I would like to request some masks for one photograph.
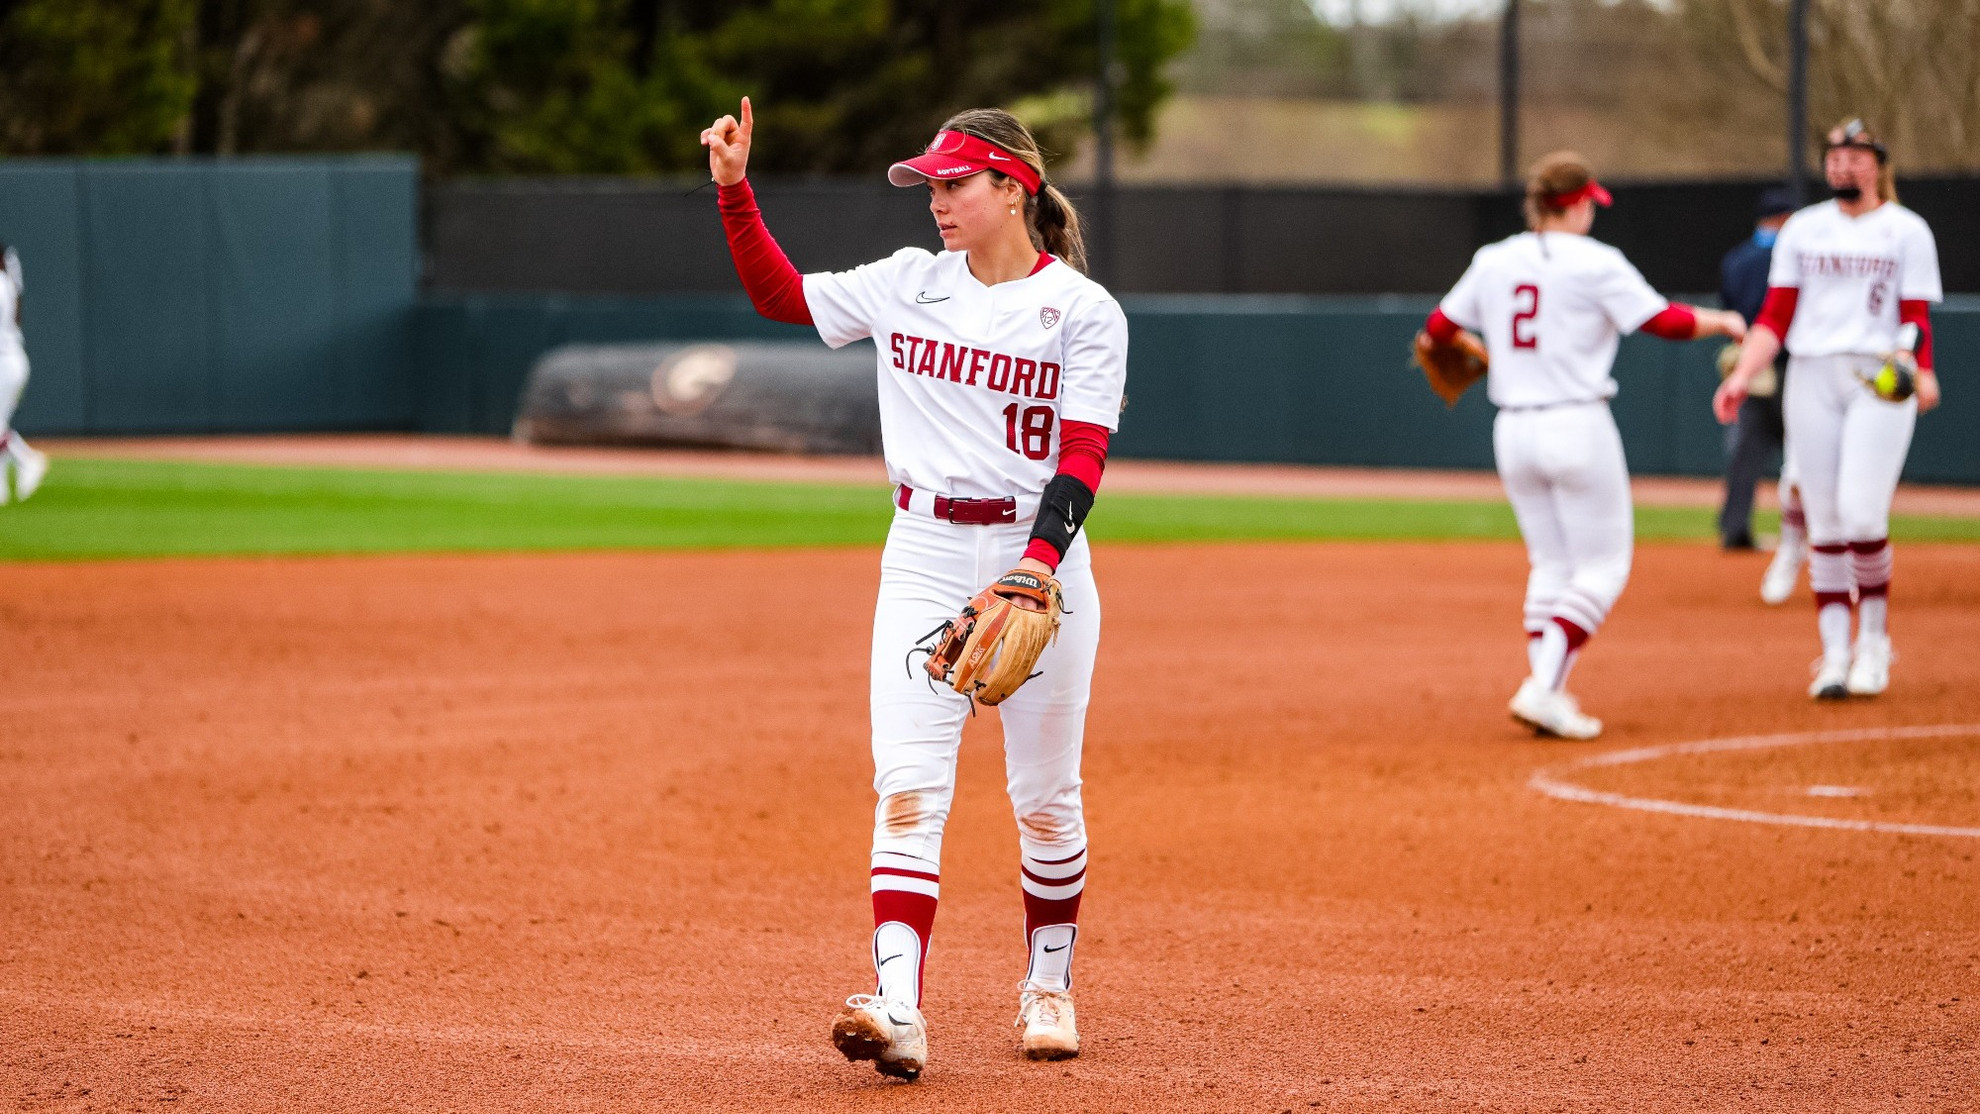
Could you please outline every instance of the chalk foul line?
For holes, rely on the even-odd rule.
[[[1571,771],[1636,764],[1669,757],[1758,750],[1817,744],[1980,736],[1980,724],[1948,724],[1731,737],[1637,748],[1589,756],[1564,765],[1539,769],[1529,777],[1528,787],[1554,799],[1681,816],[1824,829],[1980,839],[1980,827],[1921,824],[1778,813],[1697,804],[1657,798],[1635,797],[1587,788],[1566,779]]]

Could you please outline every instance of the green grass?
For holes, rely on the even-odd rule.
[[[884,488],[691,479],[394,471],[63,458],[34,500],[0,509],[0,560],[66,560],[191,555],[769,547],[877,545],[892,513]],[[1493,503],[1142,495],[1104,492],[1092,524],[1095,537],[1116,542],[1287,540],[1407,540],[1512,539],[1518,537],[1509,508]],[[1699,540],[1713,537],[1711,512],[1703,509],[1638,508],[1638,533],[1645,540]],[[1980,519],[1911,517],[1894,523],[1894,534],[1907,541],[1980,541]]]

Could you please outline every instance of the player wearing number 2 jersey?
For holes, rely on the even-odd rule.
[[[1633,521],[1625,454],[1607,402],[1619,388],[1610,373],[1621,335],[1641,329],[1669,340],[1745,333],[1738,314],[1673,304],[1656,293],[1618,250],[1588,238],[1596,207],[1612,200],[1579,156],[1559,152],[1536,163],[1526,190],[1529,231],[1483,248],[1425,325],[1434,340],[1447,344],[1464,327],[1480,334],[1489,353],[1488,396],[1499,409],[1494,428],[1495,459],[1529,552],[1531,569],[1523,608],[1530,672],[1509,705],[1513,717],[1543,735],[1579,739],[1596,738],[1602,724],[1582,712],[1564,685],[1585,642],[1598,630],[1626,583],[1632,559]]]
[[[897,507],[884,551],[871,648],[870,694],[876,793],[870,877],[877,993],[852,996],[833,1024],[833,1041],[850,1060],[872,1059],[883,1074],[915,1080],[927,1063],[927,1027],[921,1010],[922,980],[939,893],[940,852],[969,698],[931,685],[911,654],[984,586],[1012,567],[1058,577],[1065,604],[1064,620],[1031,680],[998,705],[1005,738],[1007,786],[1017,821],[1027,961],[1017,1022],[1020,1050],[1031,1059],[1061,1059],[1079,1052],[1071,995],[1071,967],[1087,858],[1080,775],[1083,730],[1102,617],[1082,524],[1091,507],[1124,396],[1127,324],[1117,303],[1086,275],[1077,218],[1066,198],[1044,180],[1042,155],[1024,125],[1001,110],[971,110],[950,119],[923,154],[892,166],[890,182],[930,189],[930,209],[947,250],[935,255],[914,247],[846,272],[799,275],[770,238],[744,176],[753,117],[745,98],[740,120],[726,116],[703,134],[736,267],[759,312],[778,320],[812,325],[832,347],[871,337],[876,343],[884,453]]]
[[[1932,360],[1929,305],[1943,298],[1935,242],[1924,220],[1896,202],[1894,179],[1883,143],[1858,119],[1830,131],[1824,171],[1836,199],[1797,212],[1783,227],[1772,258],[1767,299],[1734,369],[1714,397],[1715,412],[1723,423],[1735,415],[1755,375],[1773,360],[1784,342],[1791,356],[1783,406],[1788,462],[1799,483],[1810,545],[1809,574],[1816,601],[1821,652],[1809,694],[1821,700],[1881,694],[1888,685],[1892,653],[1886,620],[1893,559],[1888,537],[1890,508],[1918,414],[1938,404],[1939,387]],[[1890,360],[1915,367],[1915,394],[1886,399],[1866,384]],[[1849,641],[1853,602],[1858,628],[1854,645]]]

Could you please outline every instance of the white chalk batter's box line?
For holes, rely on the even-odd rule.
[[[1764,812],[1625,795],[1589,789],[1564,779],[1567,771],[1637,764],[1667,757],[1771,749],[1815,744],[1964,737],[1980,735],[1980,724],[1949,724],[1734,737],[1630,749],[1585,757],[1565,765],[1538,770],[1529,778],[1529,787],[1557,800],[1604,805],[1672,815],[1826,829],[1980,839],[1980,827],[1918,824]]]

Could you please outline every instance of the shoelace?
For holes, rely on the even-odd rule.
[[[1021,1027],[1027,1024],[1027,1018],[1036,1010],[1038,1023],[1048,1026],[1057,1026],[1061,1017],[1061,1004],[1069,997],[1063,992],[1039,990],[1030,988],[1020,983],[1021,1001],[1017,1025]]]

